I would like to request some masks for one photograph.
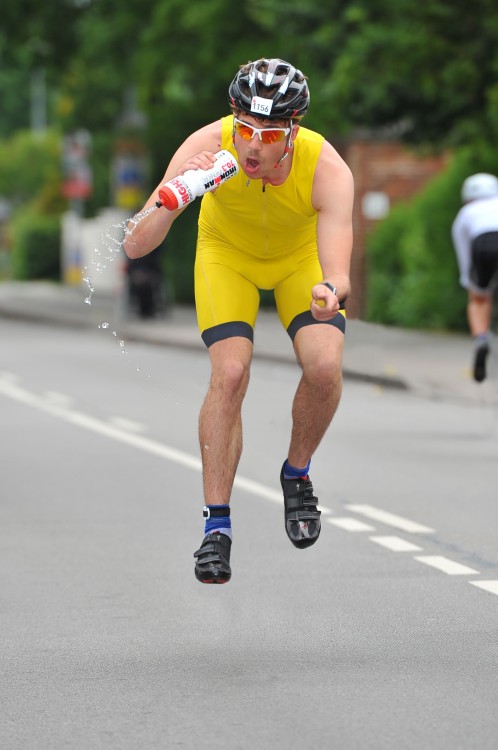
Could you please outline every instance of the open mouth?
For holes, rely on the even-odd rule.
[[[259,167],[259,161],[253,158],[249,157],[248,157],[245,162],[245,171],[248,172],[256,172]]]

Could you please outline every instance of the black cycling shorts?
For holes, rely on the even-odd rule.
[[[472,254],[471,279],[475,286],[483,290],[488,290],[496,285],[498,281],[498,232],[489,232],[481,235],[474,239],[471,250]]]

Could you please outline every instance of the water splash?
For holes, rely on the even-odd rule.
[[[136,214],[125,222],[123,222],[124,226],[124,232],[126,237],[132,236],[137,226],[141,220],[152,213],[159,208],[155,205],[154,205]]]
[[[120,257],[124,247],[125,241],[129,241],[141,220],[158,209],[155,204],[132,216],[116,224],[110,224],[101,235],[99,244],[94,248],[91,262],[92,270],[97,274],[103,274],[115,260]],[[88,293],[84,300],[85,304],[91,305],[93,296],[96,290],[88,267],[84,267],[82,279],[88,288]],[[122,355],[128,355],[125,341],[119,337],[117,330],[112,330],[112,334],[117,340]],[[110,328],[110,323],[106,321],[99,324],[97,328],[106,330]],[[141,373],[141,368],[137,365],[136,372]],[[151,374],[147,373],[146,377],[151,380]]]
[[[126,240],[133,236],[134,231],[142,219],[157,210],[158,206],[154,205],[136,214],[132,217],[124,220],[116,224],[111,224],[101,235],[99,245],[94,248],[93,252],[94,256],[91,261],[92,268],[97,274],[101,274],[108,269],[109,265],[115,261],[120,255]],[[86,266],[84,270],[83,282],[88,286],[89,293],[84,300],[86,304],[91,305],[93,296],[95,289],[91,275],[86,273],[89,269]]]
[[[83,280],[87,285],[89,289],[90,293],[85,299],[85,303],[91,305],[91,297],[94,291],[95,291],[91,281],[90,277],[83,277]]]

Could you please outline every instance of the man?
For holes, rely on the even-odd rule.
[[[190,170],[212,168],[215,153],[224,148],[238,157],[239,173],[202,198],[195,268],[195,296],[199,329],[210,354],[211,380],[199,417],[199,436],[203,467],[205,536],[196,557],[195,576],[203,583],[226,583],[230,578],[231,523],[229,502],[242,447],[241,408],[248,384],[253,347],[253,332],[259,304],[259,289],[273,289],[280,320],[290,336],[303,373],[292,406],[293,425],[288,452],[280,477],[284,498],[285,529],[290,540],[299,549],[315,544],[320,534],[320,515],[309,474],[310,462],[338,407],[342,384],[342,358],[345,323],[344,301],[350,292],[349,268],[352,245],[353,178],[348,167],[323,136],[299,126],[310,102],[306,77],[290,64],[279,59],[261,59],[241,67],[229,87],[230,114],[189,135],[172,158],[163,182]],[[148,213],[126,239],[125,250],[131,258],[148,253],[162,241],[183,208],[170,212],[163,208]],[[157,203],[157,188],[146,203],[144,210]]]
[[[490,347],[490,330],[493,302],[493,295],[497,280],[498,262],[498,178],[491,174],[479,173],[467,178],[463,183],[461,197],[464,204],[458,213],[452,225],[452,237],[457,257],[460,274],[460,283],[468,292],[467,314],[468,324],[475,343],[473,374],[475,381],[482,382],[486,377],[486,363]]]

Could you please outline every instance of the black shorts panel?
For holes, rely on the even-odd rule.
[[[254,335],[252,326],[243,321],[233,321],[231,322],[223,323],[209,328],[203,331],[201,335],[203,341],[207,347],[209,347],[216,342],[233,337],[243,337],[248,339],[253,343],[253,335]]]
[[[293,341],[298,330],[304,326],[311,325],[322,325],[324,324],[333,326],[345,333],[346,323],[345,313],[339,312],[331,319],[327,321],[318,321],[312,316],[311,311],[307,310],[305,312],[298,314],[287,328],[287,332],[291,339]]]
[[[474,239],[472,245],[471,254],[472,262],[470,275],[473,284],[483,290],[496,285],[498,278],[498,232],[489,232],[481,235]]]

